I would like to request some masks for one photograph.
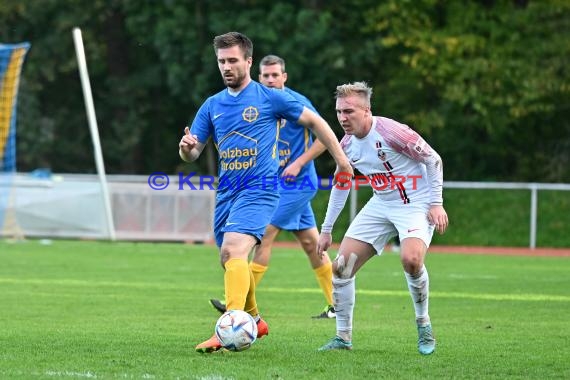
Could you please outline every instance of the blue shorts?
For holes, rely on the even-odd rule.
[[[283,190],[280,193],[279,204],[271,220],[270,224],[282,230],[291,231],[296,231],[305,230],[316,226],[315,217],[310,203],[316,194],[316,191],[305,191]]]
[[[276,209],[279,201],[279,194],[273,190],[249,189],[244,189],[229,196],[226,195],[218,197],[214,215],[214,233],[217,246],[221,247],[223,241],[224,233],[229,232],[235,232],[252,235],[260,242],[270,221],[272,216]]]

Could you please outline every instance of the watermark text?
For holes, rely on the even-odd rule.
[[[209,175],[199,175],[195,172],[187,173],[177,173],[177,190],[228,190],[249,189],[305,191],[329,190],[334,187],[341,190],[358,189],[362,187],[371,187],[376,191],[403,189],[417,190],[418,180],[423,177],[420,175],[411,175],[405,176],[388,173],[376,173],[368,175],[351,175],[350,173],[342,172],[330,177],[313,178],[308,176],[300,177],[260,176],[238,176],[217,178]],[[148,186],[154,190],[165,190],[171,185],[170,177],[162,172],[155,172],[148,176]]]

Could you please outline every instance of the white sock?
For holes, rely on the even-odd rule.
[[[430,323],[429,312],[428,314],[429,298],[429,276],[426,267],[424,265],[415,276],[405,272],[405,275],[412,300],[414,305],[416,320],[420,326],[424,326]]]
[[[350,342],[352,341],[352,327],[353,313],[355,301],[355,278],[353,277],[349,279],[340,279],[336,277],[333,277],[333,294],[334,306],[336,314],[336,321],[337,335],[344,340]]]

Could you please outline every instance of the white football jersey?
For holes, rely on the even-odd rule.
[[[397,201],[405,204],[413,202],[428,202],[433,205],[443,203],[442,195],[443,173],[441,158],[426,142],[420,135],[407,126],[389,118],[374,116],[371,130],[365,138],[360,139],[352,135],[345,135],[341,141],[341,145],[353,167],[365,176],[367,181],[372,187],[375,195],[384,201]],[[363,183],[365,178],[356,176],[355,180]]]

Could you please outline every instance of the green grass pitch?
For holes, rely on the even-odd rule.
[[[357,301],[355,309],[353,351],[319,353],[315,350],[335,334],[335,320],[312,320],[310,316],[318,313],[325,304],[307,260],[299,249],[275,249],[270,268],[258,290],[258,302],[263,315],[270,325],[270,335],[255,343],[251,349],[240,353],[197,354],[193,347],[211,335],[218,315],[207,302],[209,298],[223,296],[223,274],[215,247],[172,244],[55,241],[48,246],[32,240],[15,244],[0,242],[0,379],[382,379],[543,379],[570,378],[570,260],[566,258],[430,254],[427,259],[431,285],[430,312],[438,344],[434,355],[423,357],[417,352],[413,310],[398,256],[389,252],[369,262],[356,277]]]

